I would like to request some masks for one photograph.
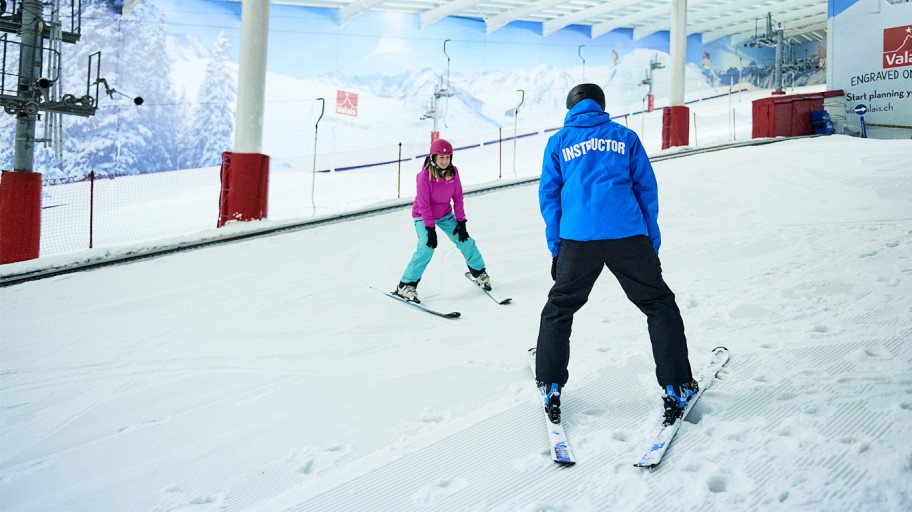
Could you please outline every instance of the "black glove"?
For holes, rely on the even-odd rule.
[[[437,248],[437,238],[436,231],[434,227],[426,227],[427,232],[428,236],[427,246],[433,249]]]
[[[458,238],[459,242],[464,242],[470,238],[467,232],[466,225],[467,220],[463,220],[457,222],[456,228],[451,232],[456,236],[458,233]]]
[[[552,260],[551,271],[551,276],[553,281],[556,281],[557,273],[557,262],[558,258],[553,256]]]

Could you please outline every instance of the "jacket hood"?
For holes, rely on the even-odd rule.
[[[564,127],[590,127],[604,124],[610,121],[610,115],[601,108],[598,103],[591,99],[583,99],[567,112],[564,122]]]

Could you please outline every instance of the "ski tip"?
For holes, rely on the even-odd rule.
[[[462,317],[460,312],[452,312],[445,315],[445,317],[449,318],[453,318],[453,319]]]
[[[730,351],[726,347],[722,346],[718,346],[712,350],[712,356],[722,364],[723,364],[729,360],[730,356]]]
[[[504,305],[509,304],[512,302],[512,298],[508,298],[506,299],[502,300],[498,303],[501,305]]]

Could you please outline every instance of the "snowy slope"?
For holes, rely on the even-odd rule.
[[[443,320],[397,304],[378,293],[395,285],[415,241],[407,208],[352,221],[1,288],[0,388],[0,507],[5,511],[386,511],[433,510],[556,511],[909,510],[912,450],[907,442],[912,418],[912,195],[912,151],[908,143],[831,136],[709,153],[655,163],[662,199],[663,269],[683,311],[694,366],[701,365],[712,346],[727,345],[733,356],[719,380],[704,396],[655,472],[632,467],[660,404],[643,319],[606,271],[575,321],[564,424],[580,463],[567,469],[551,464],[525,353],[535,342],[539,314],[551,282],[535,183],[467,197],[470,233],[479,241],[498,293],[514,297],[513,305],[497,306],[464,279],[462,257],[444,240],[418,289],[427,304],[462,311],[461,320]]]

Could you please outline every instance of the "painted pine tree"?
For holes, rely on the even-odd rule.
[[[121,133],[123,144],[120,155],[120,162],[131,171],[142,173],[176,169],[178,112],[176,108],[177,98],[171,82],[172,60],[167,48],[166,37],[167,29],[163,13],[151,1],[138,4],[124,21],[124,28],[129,37],[125,37],[121,46],[120,62],[124,64],[119,89],[128,92],[130,96],[140,96],[145,100],[141,106],[135,106],[129,97],[119,96],[113,101],[121,107],[121,113],[135,129],[134,133]],[[132,27],[125,26],[132,22]]]
[[[237,91],[237,76],[236,67],[230,61],[230,41],[222,31],[213,43],[212,58],[206,67],[204,78],[197,96],[197,103],[194,115],[192,134],[196,141],[191,148],[192,159],[196,167],[215,166],[221,164],[221,154],[232,149],[235,117],[235,110]]]
[[[97,101],[97,110],[94,116],[84,117],[69,115],[63,117],[63,145],[64,161],[63,170],[67,177],[83,177],[93,170],[97,176],[120,174],[124,172],[118,161],[119,149],[122,143],[121,133],[129,128],[129,120],[121,116],[122,104],[116,103],[106,96],[102,86]],[[95,1],[84,2],[82,17],[82,38],[74,45],[67,44],[63,49],[61,79],[63,83],[63,93],[79,96],[86,93],[86,71],[91,53],[101,52],[101,76],[116,88],[119,83],[121,66],[119,47],[123,36],[120,17],[113,8],[105,2]],[[91,85],[89,93],[95,95],[95,87]]]

